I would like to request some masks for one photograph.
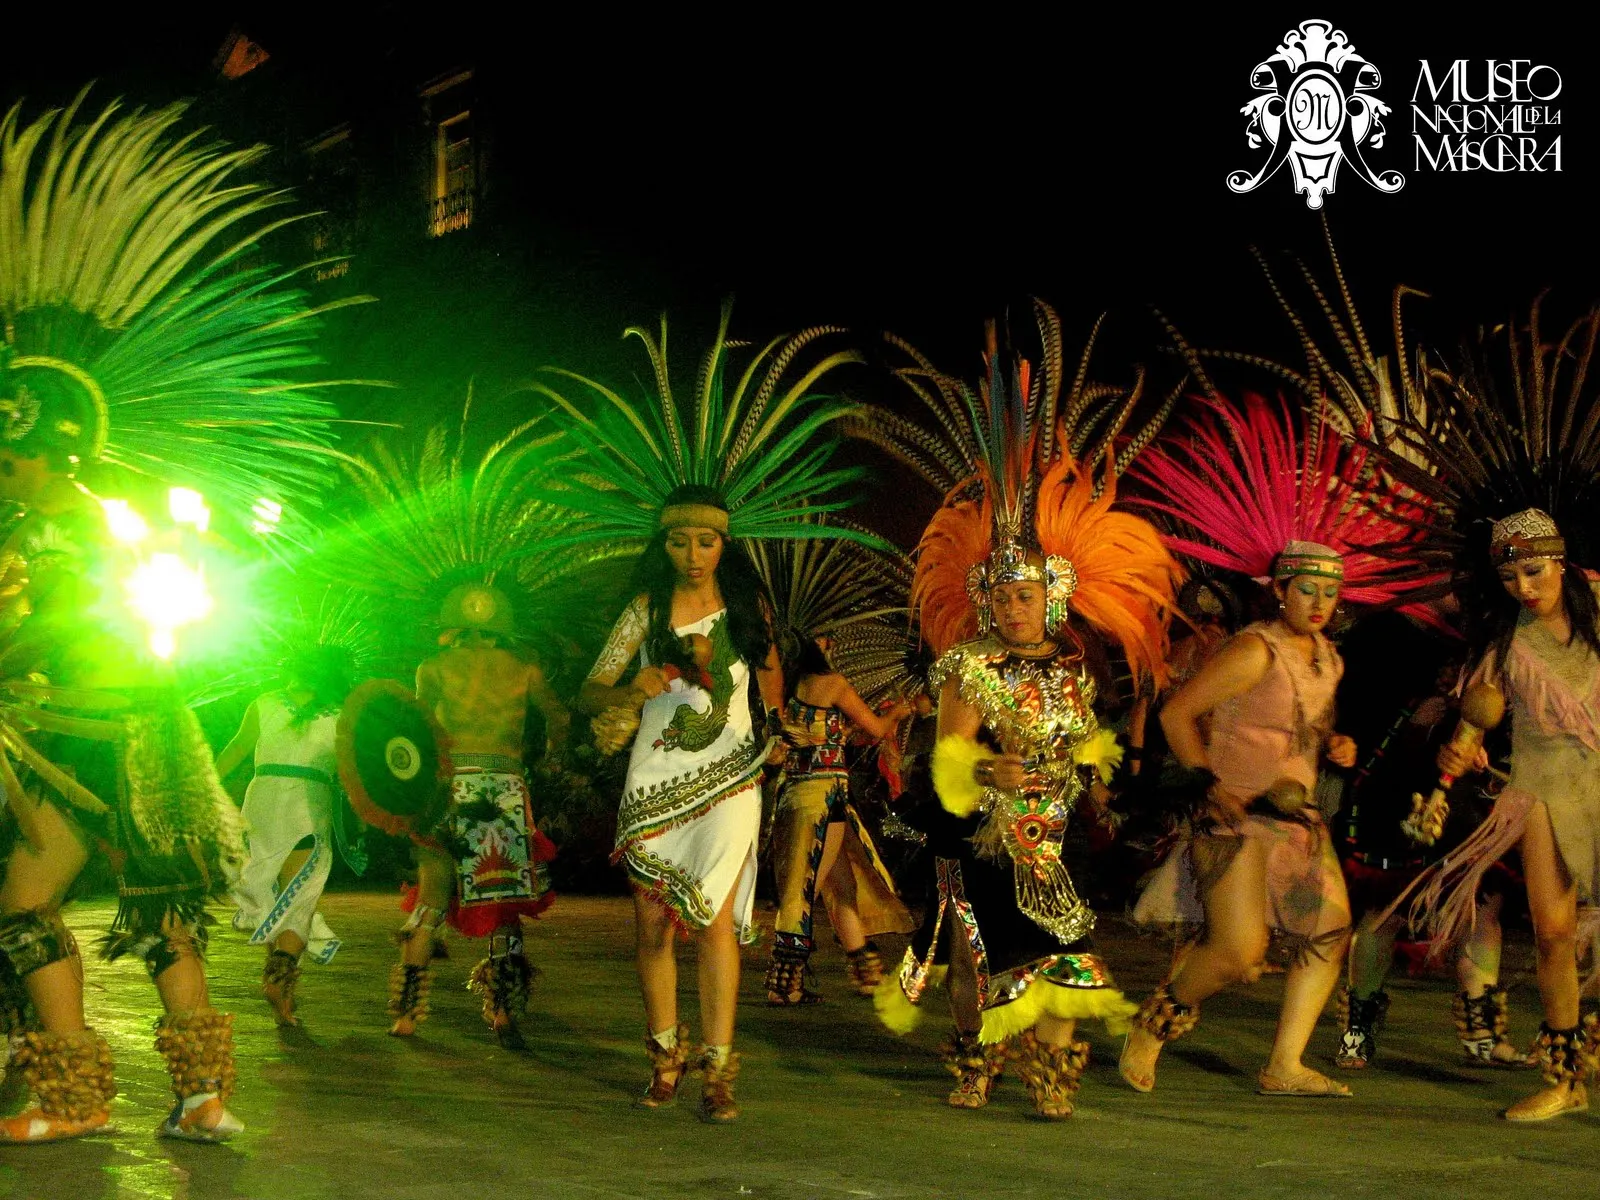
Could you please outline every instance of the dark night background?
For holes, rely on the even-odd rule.
[[[326,349],[341,371],[396,380],[405,390],[348,397],[354,415],[411,419],[453,410],[472,376],[485,400],[513,405],[505,390],[544,362],[627,382],[644,360],[616,335],[669,309],[682,358],[709,328],[722,295],[736,295],[735,332],[753,337],[818,321],[904,334],[942,363],[967,370],[976,360],[982,319],[1043,295],[1061,310],[1074,346],[1100,311],[1111,312],[1096,369],[1111,378],[1158,355],[1157,305],[1194,341],[1283,355],[1295,352],[1247,248],[1298,253],[1325,274],[1317,221],[1282,172],[1253,195],[1232,195],[1222,182],[1229,169],[1257,166],[1238,108],[1252,96],[1248,73],[1301,18],[1327,16],[1382,73],[1389,142],[1368,160],[1407,173],[1399,195],[1380,195],[1345,168],[1325,210],[1366,319],[1384,333],[1390,289],[1402,281],[1434,295],[1408,310],[1420,334],[1449,345],[1477,322],[1501,320],[1549,286],[1553,317],[1569,317],[1599,297],[1592,218],[1600,112],[1588,63],[1592,31],[1530,6],[1470,22],[1386,6],[1169,16],[1147,7],[1084,19],[983,7],[937,17],[932,7],[876,18],[867,9],[740,9],[713,20],[535,8],[515,16],[380,4],[362,12],[285,7],[155,19],[145,12],[37,14],[28,57],[11,56],[3,92],[33,113],[97,79],[90,106],[115,95],[146,103],[195,96],[198,115],[232,139],[273,145],[268,175],[335,213],[354,267],[323,289],[372,292],[380,303],[333,318]],[[1442,174],[1413,170],[1408,102],[1420,59],[1527,57],[1562,71],[1562,174]],[[422,232],[429,111],[419,89],[460,68],[469,69],[479,199],[471,228],[431,239]],[[340,125],[350,129],[344,171],[330,185],[304,147]],[[235,32],[270,56],[242,78],[223,79],[215,60]]]

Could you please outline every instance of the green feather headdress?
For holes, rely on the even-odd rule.
[[[829,466],[836,444],[822,435],[830,424],[856,410],[852,402],[812,390],[835,368],[863,360],[855,350],[834,350],[797,373],[796,365],[813,344],[845,331],[824,325],[770,340],[734,377],[731,353],[747,344],[728,340],[729,308],[724,305],[716,338],[701,360],[695,388],[685,404],[675,391],[668,367],[666,318],[657,337],[637,326],[625,330],[624,337],[638,337],[650,358],[656,394],[643,402],[629,400],[598,381],[560,368],[546,368],[546,376],[580,385],[592,399],[582,405],[540,379],[529,386],[555,404],[554,425],[566,435],[570,457],[562,474],[543,495],[573,515],[579,523],[560,538],[639,549],[656,531],[666,497],[681,485],[709,486],[721,496],[729,512],[729,535],[736,538],[839,538],[883,545],[869,533],[805,520],[849,506],[841,490],[862,475],[860,469]]]
[[[25,125],[17,105],[0,122],[0,397],[5,443],[50,449],[199,489],[225,508],[244,515],[260,497],[291,505],[333,478],[329,424],[337,411],[302,374],[320,361],[309,348],[321,314],[365,296],[314,307],[294,281],[309,266],[286,271],[260,259],[257,242],[298,217],[272,215],[288,201],[286,193],[238,178],[265,155],[265,147],[231,149],[177,129],[185,106],[125,112],[113,101],[94,119],[79,121],[80,98]]]
[[[561,465],[562,440],[545,417],[522,423],[496,439],[475,462],[466,455],[472,402],[470,393],[458,426],[440,425],[427,430],[418,446],[378,440],[368,453],[347,459],[345,472],[362,510],[339,521],[311,561],[315,570],[353,589],[373,594],[388,626],[417,635],[433,627],[446,593],[461,583],[486,583],[510,592],[520,637],[576,653],[603,636],[614,598],[603,591],[612,585],[620,598],[621,579],[588,569],[622,553],[614,548],[562,540],[570,519],[538,495]]]

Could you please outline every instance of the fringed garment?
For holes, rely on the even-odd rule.
[[[1293,817],[1266,814],[1259,798],[1276,784],[1287,781],[1302,785],[1309,797],[1315,793],[1322,747],[1332,729],[1335,692],[1342,673],[1342,659],[1325,636],[1314,632],[1314,659],[1310,662],[1276,623],[1258,622],[1235,636],[1260,638],[1271,653],[1264,677],[1246,693],[1222,704],[1210,713],[1206,759],[1220,786],[1252,809],[1241,820],[1211,808],[1194,819],[1149,877],[1132,914],[1139,924],[1192,938],[1203,929],[1206,918],[1202,900],[1249,842],[1258,844],[1264,857],[1267,917],[1277,955],[1301,962],[1342,937],[1349,924],[1349,903],[1332,839],[1321,814],[1310,804]]]
[[[148,950],[166,930],[181,926],[203,953],[211,919],[204,909],[209,901],[226,897],[237,880],[245,856],[240,815],[219,782],[211,752],[196,718],[175,692],[164,689],[77,691],[66,729],[34,735],[31,746],[50,764],[109,810],[102,813],[87,809],[51,781],[61,777],[47,769],[23,769],[18,776],[21,786],[56,805],[105,850],[118,879],[119,909],[100,949],[107,959]],[[98,696],[105,707],[88,708],[90,696]],[[55,723],[49,713],[40,715],[47,729]]]
[[[251,945],[272,945],[283,932],[295,933],[305,944],[305,958],[324,965],[336,955],[341,943],[317,909],[333,865],[335,808],[342,803],[336,788],[335,711],[298,721],[283,692],[273,692],[257,699],[259,734],[254,753],[254,775],[246,791],[243,808],[249,856],[233,894],[237,907],[232,920],[234,929],[248,934]],[[280,886],[280,872],[295,849],[309,849],[307,859],[290,880]]]
[[[1579,893],[1580,939],[1591,948],[1591,970],[1583,982],[1584,992],[1600,990],[1600,825],[1600,660],[1581,637],[1564,644],[1543,624],[1524,612],[1520,617],[1498,682],[1510,702],[1511,742],[1510,778],[1486,822],[1430,872],[1412,905],[1411,917],[1442,949],[1469,934],[1475,918],[1476,899],[1487,875],[1499,859],[1519,844],[1535,805],[1543,805],[1549,816],[1559,854]],[[1474,682],[1498,674],[1492,661],[1486,661],[1474,675]]]
[[[1101,732],[1091,708],[1096,689],[1080,658],[1064,652],[1043,660],[1014,654],[992,635],[956,646],[938,659],[930,678],[931,691],[956,680],[961,698],[982,713],[981,739],[996,751],[1023,756],[1029,767],[1028,783],[1015,794],[986,788],[977,813],[963,818],[939,808],[922,820],[934,860],[936,893],[894,980],[885,982],[876,1001],[880,1015],[892,1030],[904,1031],[915,1017],[905,1006],[918,1004],[949,958],[948,938],[964,938],[976,968],[983,1041],[993,1044],[1032,1027],[1041,1016],[1104,1020],[1114,1032],[1123,1031],[1136,1009],[1115,986],[1106,965],[1092,947],[1095,914],[1077,892],[1061,854],[1066,825],[1086,785],[1080,761]]]
[[[818,885],[830,910],[838,894],[853,903],[867,935],[908,932],[916,927],[851,800],[844,745],[848,731],[844,715],[835,707],[822,708],[791,698],[786,709],[786,723],[809,730],[813,744],[791,748],[784,764],[785,781],[778,803],[773,855],[778,875],[779,901],[775,940],[778,948],[807,953],[813,948],[812,915]],[[833,868],[834,885],[817,877],[830,824],[844,825],[842,845]]]
[[[712,643],[712,657],[703,679],[673,678],[667,691],[645,702],[633,745],[619,815],[613,861],[624,864],[633,887],[656,899],[683,933],[708,927],[732,895],[734,923],[741,943],[756,939],[753,910],[761,810],[760,775],[768,744],[755,728],[750,695],[752,672],[733,647],[724,609],[674,631],[679,637],[701,634]]]

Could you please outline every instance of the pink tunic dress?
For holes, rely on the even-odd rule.
[[[1424,930],[1440,952],[1467,936],[1474,926],[1480,888],[1489,869],[1520,842],[1535,804],[1543,804],[1549,816],[1559,854],[1578,891],[1580,957],[1590,960],[1582,984],[1583,994],[1600,994],[1600,866],[1600,660],[1581,637],[1561,642],[1542,624],[1521,613],[1503,671],[1489,654],[1476,670],[1472,682],[1493,678],[1506,694],[1510,706],[1511,746],[1510,780],[1497,799],[1489,818],[1466,840],[1417,881],[1420,889],[1408,912],[1413,925]]]
[[[1193,821],[1166,859],[1152,872],[1133,913],[1140,925],[1181,929],[1191,933],[1205,924],[1202,896],[1219,879],[1248,841],[1262,843],[1266,861],[1267,913],[1277,952],[1300,962],[1340,936],[1348,924],[1348,902],[1331,838],[1319,812],[1309,805],[1293,818],[1262,814],[1260,800],[1241,822],[1215,810]],[[1247,803],[1280,782],[1291,780],[1314,792],[1321,749],[1333,726],[1335,692],[1344,666],[1329,640],[1317,632],[1315,662],[1308,660],[1276,623],[1255,623],[1236,636],[1261,638],[1272,656],[1265,676],[1245,694],[1222,704],[1209,714],[1208,761],[1222,788]]]

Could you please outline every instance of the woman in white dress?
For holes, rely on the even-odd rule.
[[[316,909],[333,865],[335,812],[338,802],[335,732],[340,708],[353,683],[353,662],[348,649],[319,644],[289,660],[285,688],[259,696],[247,709],[237,734],[217,758],[219,774],[224,780],[253,753],[254,772],[243,801],[249,856],[235,889],[234,929],[250,934],[250,944],[267,946],[262,990],[280,1025],[297,1026],[294,993],[303,954],[321,966],[332,960],[341,943]]]
[[[690,485],[672,491],[634,575],[639,594],[622,614],[580,694],[580,706],[597,715],[597,741],[620,747],[635,726],[613,860],[625,864],[633,888],[637,923],[637,965],[645,1004],[653,1077],[640,1103],[652,1108],[670,1101],[690,1067],[705,1073],[700,1115],[708,1121],[731,1121],[739,1115],[731,1093],[739,1058],[731,1052],[739,978],[739,946],[756,936],[752,918],[761,809],[761,767],[785,748],[775,735],[783,685],[763,587],[749,559],[728,536],[728,509],[714,489]],[[693,1064],[676,1008],[676,937],[695,936],[704,1049]],[[640,667],[627,684],[618,685],[636,657]]]

